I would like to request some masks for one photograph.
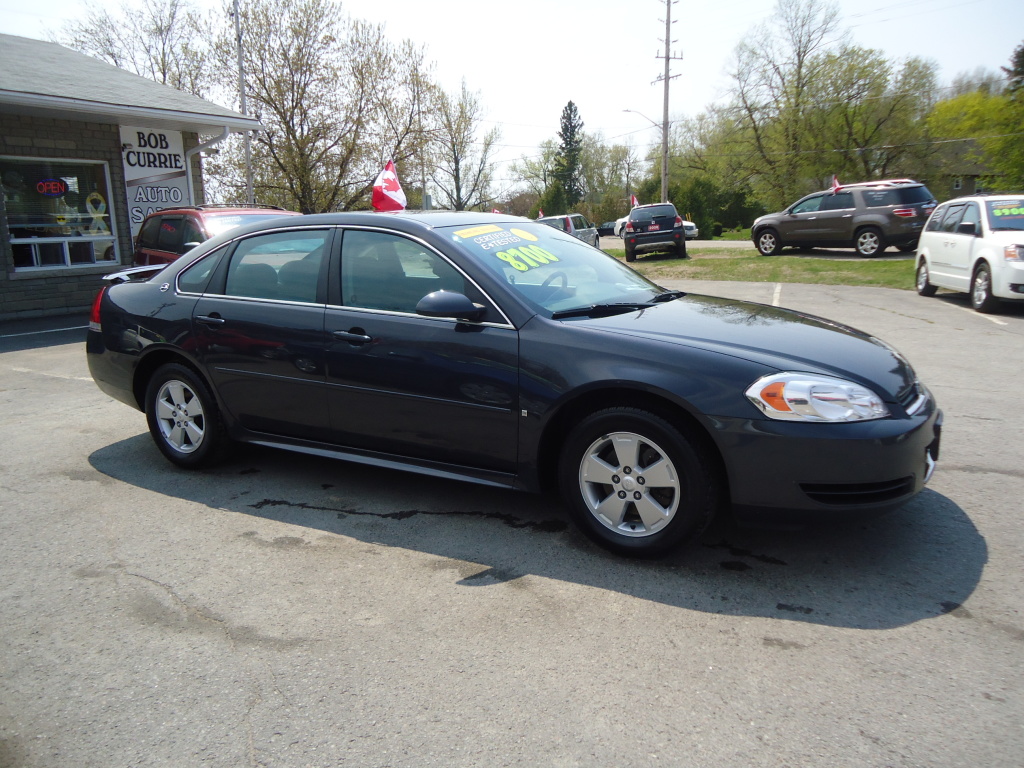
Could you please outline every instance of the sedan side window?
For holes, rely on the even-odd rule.
[[[378,232],[353,230],[345,233],[342,248],[342,272],[341,276],[342,302],[345,306],[415,314],[417,305],[423,297],[434,291],[445,290],[464,294],[477,303],[485,303],[482,296],[472,283],[444,259],[423,245],[399,236]]]
[[[805,200],[795,205],[791,211],[794,214],[814,212],[818,211],[821,205],[822,200],[822,196],[816,196]]]
[[[317,301],[320,273],[330,232],[326,230],[289,231],[251,237],[240,242],[232,255],[227,274],[225,294],[231,296],[313,303]]]

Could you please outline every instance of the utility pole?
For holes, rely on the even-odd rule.
[[[664,88],[662,134],[661,192],[661,202],[668,202],[668,150],[669,128],[669,81],[680,75],[670,75],[670,65],[672,60],[682,60],[682,55],[673,55],[671,45],[674,41],[671,37],[671,6],[679,0],[665,0],[666,9],[665,16],[665,26],[664,53],[657,53],[656,58],[664,58],[664,73],[653,82],[663,81]]]
[[[239,5],[239,0],[233,0],[233,13],[235,29],[239,88],[240,98],[240,108],[242,115],[248,116],[247,109],[245,80]],[[254,196],[252,170],[250,131],[244,131],[244,150],[246,177],[246,201],[251,207],[254,203]]]

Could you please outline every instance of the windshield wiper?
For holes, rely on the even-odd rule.
[[[646,309],[655,305],[651,302],[626,302],[624,303],[613,303],[599,304],[557,311],[551,314],[551,319],[559,319],[573,317],[580,317],[607,316],[624,313],[629,311]]]
[[[651,303],[661,303],[677,299],[688,295],[683,291],[668,291],[654,297],[651,301]]]

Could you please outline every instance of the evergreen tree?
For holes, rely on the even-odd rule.
[[[559,150],[555,165],[554,175],[564,191],[567,205],[572,208],[583,198],[585,191],[583,186],[581,160],[584,139],[583,122],[574,103],[570,100],[562,112],[558,136],[560,140]]]
[[[1009,68],[1005,67],[1001,67],[1002,71],[1007,75],[1008,83],[1008,91],[1011,93],[1016,93],[1024,88],[1024,42],[1015,49],[1011,59],[1011,65]]]

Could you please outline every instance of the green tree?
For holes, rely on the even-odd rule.
[[[1007,77],[1008,83],[1007,88],[1012,93],[1017,93],[1024,88],[1024,42],[1014,50],[1011,58],[1010,67],[1002,67],[1001,69]]]
[[[584,197],[585,191],[582,179],[581,158],[584,138],[583,129],[584,124],[574,103],[570,100],[562,111],[558,135],[560,140],[559,151],[555,161],[554,175],[564,190],[567,203],[571,208]]]

